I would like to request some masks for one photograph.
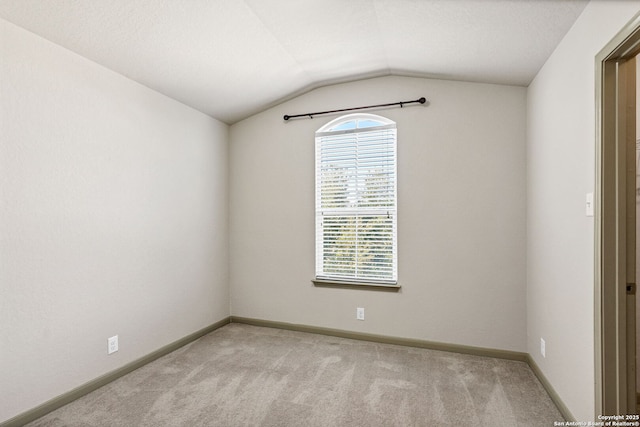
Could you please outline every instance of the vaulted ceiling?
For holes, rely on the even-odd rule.
[[[0,0],[0,17],[153,89],[227,123],[233,123],[277,103],[314,88],[333,83],[393,74],[527,86],[585,7],[587,0]]]

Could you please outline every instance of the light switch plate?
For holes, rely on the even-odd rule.
[[[594,195],[592,192],[586,194],[586,216],[591,217],[595,216],[594,215]]]

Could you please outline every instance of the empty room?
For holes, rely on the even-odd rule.
[[[634,236],[636,215],[627,199],[636,194],[630,150],[636,150],[636,56],[640,51],[640,0],[104,0],[0,0],[0,426],[535,426],[640,424],[637,414],[636,347],[635,303]]]

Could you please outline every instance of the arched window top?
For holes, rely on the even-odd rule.
[[[365,130],[372,130],[375,128],[395,128],[395,123],[391,120],[381,116],[370,114],[365,114],[359,113],[346,115],[333,120],[322,127],[316,132],[316,134],[357,132]]]

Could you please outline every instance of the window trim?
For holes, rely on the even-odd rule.
[[[332,279],[316,278],[310,281],[317,287],[333,287],[340,288],[363,289],[367,289],[387,291],[396,291],[401,289],[401,285],[396,282],[394,284],[390,283],[380,283],[368,281],[363,281],[359,280],[355,281]]]
[[[398,176],[397,163],[397,124],[392,120],[381,116],[364,113],[355,113],[341,116],[329,122],[317,130],[314,136],[316,153],[315,158],[315,216],[316,220],[315,243],[315,275],[312,281],[315,286],[329,287],[364,288],[383,290],[399,290],[398,277],[398,260],[397,223],[398,197],[397,180]],[[389,130],[394,130],[393,151],[393,158],[394,162],[393,169],[393,194],[394,198],[393,215],[392,266],[392,279],[357,277],[353,278],[320,274],[320,272],[324,273],[324,264],[319,264],[319,260],[322,256],[323,251],[319,248],[319,238],[322,239],[322,232],[318,230],[318,213],[320,209],[318,205],[320,187],[319,182],[319,170],[318,162],[320,158],[318,154],[320,139],[326,136],[333,136]],[[356,121],[355,128],[330,130],[351,121]],[[374,121],[381,124],[374,126],[358,127],[359,121]],[[354,208],[356,216],[362,216],[366,214],[366,209]]]

